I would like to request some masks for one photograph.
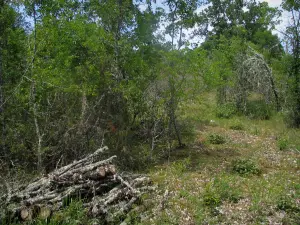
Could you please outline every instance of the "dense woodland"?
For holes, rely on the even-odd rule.
[[[187,107],[208,93],[215,93],[217,105],[215,111],[218,117],[229,118],[234,114],[252,119],[268,120],[277,115],[283,116],[286,127],[300,128],[300,3],[296,0],[284,0],[280,9],[270,7],[267,2],[252,0],[188,0],[142,1],[120,0],[116,1],[108,0],[32,0],[16,1],[0,0],[0,125],[1,129],[0,150],[0,173],[6,180],[23,170],[27,174],[48,173],[90,154],[101,147],[109,146],[105,156],[118,155],[117,166],[125,170],[142,171],[163,159],[170,158],[171,152],[186,148],[191,144],[195,131],[194,122],[184,115]],[[276,30],[283,12],[289,14],[291,18],[284,29]]]

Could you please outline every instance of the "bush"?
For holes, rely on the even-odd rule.
[[[277,142],[277,144],[279,148],[279,150],[286,150],[288,147],[288,140],[284,138],[280,138]]]
[[[288,127],[293,128],[299,128],[300,126],[300,113],[295,110],[291,109],[290,109],[288,113],[285,116],[285,123],[286,123]]]
[[[244,126],[240,123],[236,123],[232,125],[229,127],[229,128],[233,130],[244,130]]]
[[[175,174],[179,175],[185,172],[190,168],[191,164],[191,159],[188,157],[186,158],[185,159],[176,161],[171,164],[171,168],[173,172],[173,174]]]
[[[294,199],[292,197],[288,196],[281,196],[278,201],[277,203],[277,207],[279,210],[283,210],[288,212],[289,211],[300,212],[300,208],[298,207],[297,206]]]
[[[230,118],[236,114],[236,108],[234,104],[232,103],[225,103],[227,104],[219,105],[217,108],[216,116],[219,118],[224,118],[228,119]]]
[[[203,199],[205,207],[206,206],[208,206],[214,208],[212,207],[216,207],[220,205],[221,204],[221,200],[219,196],[215,193],[211,192],[206,192],[204,195]]]
[[[210,182],[211,183],[208,183],[205,189],[205,191],[203,197],[203,201],[204,205],[213,208],[219,206],[221,203],[221,199],[219,194],[214,186],[214,183]]]
[[[283,224],[299,224],[300,218],[300,209],[299,205],[297,205],[296,201],[293,197],[288,195],[285,195],[280,197],[277,203],[277,209],[282,210],[286,212],[286,215],[283,220]]]
[[[222,201],[228,201],[232,202],[237,203],[240,198],[241,200],[241,194],[239,189],[232,186],[233,182],[229,176],[222,176],[217,178],[212,182],[208,183],[205,189],[204,195],[203,198],[204,205],[212,208],[216,207],[220,205]]]
[[[232,167],[232,171],[241,175],[248,175],[252,174],[257,175],[261,174],[261,170],[257,164],[251,160],[249,159],[239,159],[234,161],[233,160]]]
[[[214,185],[218,191],[221,199],[224,200],[231,201],[229,202],[237,203],[240,198],[241,200],[241,194],[239,189],[232,186],[231,183],[235,183],[227,176],[223,176],[225,177],[221,177],[216,179],[215,178]]]
[[[261,100],[257,100],[255,101],[251,101],[247,103],[247,105],[246,116],[247,116],[252,119],[255,119],[268,120],[271,118],[272,114],[272,110],[271,106],[265,103],[265,102]]]
[[[212,144],[222,144],[226,143],[226,141],[225,137],[222,136],[218,134],[210,134],[208,137],[208,141]]]

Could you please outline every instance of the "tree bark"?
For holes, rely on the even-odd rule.
[[[47,218],[62,208],[65,199],[76,198],[80,195],[84,206],[87,210],[89,215],[102,218],[106,222],[119,215],[128,212],[141,196],[143,194],[156,189],[151,185],[151,181],[148,177],[135,175],[120,176],[117,172],[116,168],[112,163],[114,156],[104,160],[99,160],[100,154],[107,150],[107,147],[100,149],[80,160],[56,170],[20,189],[13,190],[9,201],[3,205],[10,209],[10,214],[22,221],[30,221],[38,217],[43,218]],[[7,195],[0,197],[0,201],[7,199]]]
[[[34,122],[36,131],[37,139],[38,139],[37,142],[37,165],[38,171],[41,171],[42,169],[42,142],[43,136],[40,132],[40,127],[38,121],[38,116],[36,98],[36,93],[35,80],[34,82],[33,80],[31,89],[32,97],[32,105]]]
[[[297,11],[293,10],[292,11],[293,31],[293,74],[295,83],[294,84],[293,91],[295,95],[294,106],[293,118],[293,122],[295,127],[300,127],[300,58],[299,60],[300,52],[300,38],[299,34],[300,20],[300,14],[298,11],[298,16],[295,15]]]
[[[31,70],[32,84],[31,88],[32,98],[32,108],[34,121],[37,138],[37,152],[36,150],[37,158],[37,170],[41,172],[43,168],[42,167],[42,142],[43,136],[40,131],[40,128],[38,120],[38,113],[36,97],[36,84],[34,78],[33,78],[35,66],[35,58],[37,50],[37,34],[36,29],[37,19],[35,2],[34,1],[32,7],[33,11],[34,31],[34,44],[32,61]]]
[[[4,82],[3,69],[2,64],[3,66],[3,43],[0,41],[0,109],[1,127],[1,131],[2,129],[1,136],[1,147],[3,151],[4,154],[6,154],[6,134],[5,136],[6,131],[6,127],[4,113]],[[0,1],[0,16],[1,14],[2,8],[3,8],[5,3],[2,1]],[[0,40],[3,39],[1,37],[3,34],[3,30],[0,30]],[[1,24],[0,24],[1,27],[3,25]],[[4,29],[2,28],[0,28],[0,29]]]
[[[1,41],[0,44],[0,109],[1,127],[1,131],[2,129],[1,136],[1,148],[3,149],[3,153],[6,154],[6,146],[5,148],[6,142],[6,134],[5,136],[6,130],[5,122],[4,109],[4,81],[3,77],[2,62],[2,52]]]

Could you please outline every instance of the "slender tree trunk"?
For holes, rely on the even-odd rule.
[[[38,139],[37,144],[37,167],[40,172],[42,168],[42,139],[43,137],[40,132],[40,127],[38,121],[38,116],[36,98],[36,91],[35,80],[34,82],[33,80],[31,89],[32,95],[32,103],[34,122],[36,131],[37,139]]]
[[[179,128],[178,128],[175,114],[176,108],[176,100],[174,82],[173,84],[171,75],[172,76],[169,72],[169,86],[170,92],[169,111],[169,139],[171,136],[171,127],[173,126],[177,139],[179,147],[182,147],[183,145]],[[175,47],[174,43],[175,35],[175,13],[177,9],[177,5],[175,5],[175,9],[173,11],[172,26],[173,24],[172,31],[172,37],[171,35],[172,41],[172,48],[174,51]],[[181,25],[180,34],[180,38],[178,42],[178,50],[180,47],[180,45],[182,33],[182,29],[183,27]]]
[[[38,120],[38,110],[36,96],[36,85],[35,81],[33,77],[35,65],[35,58],[37,50],[37,41],[36,43],[37,38],[36,27],[37,21],[37,17],[36,12],[35,3],[33,3],[33,10],[34,30],[34,42],[33,55],[31,69],[32,84],[31,88],[32,108],[34,121],[37,138],[37,148],[36,152],[37,156],[37,170],[41,172],[43,168],[42,167],[42,140],[43,136],[40,131],[40,128]]]
[[[178,127],[178,126],[175,114],[174,115],[174,111],[172,117],[174,118],[172,119],[174,128],[176,135],[179,147],[185,146],[184,145],[182,142],[181,133]]]
[[[4,101],[3,90],[3,80],[2,65],[2,53],[1,42],[0,45],[0,114],[2,114],[4,110],[3,107],[4,107],[3,105]]]
[[[278,111],[282,108],[281,107],[279,99],[278,93],[276,89],[275,84],[273,77],[274,76],[270,76],[271,85],[271,89],[272,88],[275,99],[276,106],[276,110]]]
[[[2,119],[1,124],[1,142],[3,153],[6,153],[6,147],[5,149],[6,141],[6,134],[5,136],[6,127],[4,113],[4,87],[3,68],[2,69],[3,62],[3,55],[2,57],[3,52],[1,38],[2,40],[1,36],[2,36],[4,31],[3,28],[0,28],[1,29],[0,32],[0,118]],[[3,0],[0,0],[0,15],[3,13],[1,12],[5,4]],[[3,25],[1,24],[0,24],[1,27]]]
[[[300,77],[299,69],[300,71],[299,53],[300,49],[299,48],[299,39],[298,35],[297,35],[295,51],[294,60],[294,69],[295,85],[294,89],[295,97],[295,115],[294,122],[296,127],[300,127],[300,79],[299,75]]]
[[[85,92],[85,90],[82,95],[81,106],[82,104],[81,111],[81,118],[80,120],[81,126],[85,126],[84,125],[85,122],[84,122],[87,106],[87,100]]]
[[[170,121],[169,128],[170,130],[172,125],[173,126],[177,139],[179,147],[182,147],[183,145],[181,137],[181,134],[177,124],[175,112],[176,110],[176,106],[175,91],[176,91],[173,83],[171,80],[170,76],[169,78],[169,82],[170,94],[169,109],[169,117]]]
[[[5,136],[6,130],[4,112],[4,82],[3,78],[2,61],[2,53],[1,42],[0,45],[0,117],[2,121],[1,122],[1,131],[2,129],[1,136],[1,147],[3,151],[3,153],[6,153],[6,146],[5,148],[6,142],[6,134]]]
[[[178,42],[178,49],[179,51],[182,45],[183,45],[182,42],[183,26],[181,24],[180,30],[180,34]]]
[[[123,20],[123,9],[122,11],[123,0],[118,0],[118,14],[117,24],[115,32],[115,41],[114,45],[115,59],[116,67],[117,71],[116,71],[118,80],[119,79],[125,79],[124,74],[121,74],[120,63],[120,48],[119,43],[121,36],[121,31]]]
[[[294,62],[293,67],[294,85],[293,89],[295,101],[293,122],[295,127],[300,127],[300,58],[299,60],[300,54],[300,38],[299,33],[300,19],[300,15],[296,16],[295,13],[296,13],[293,9],[292,14],[293,23],[294,28],[293,33],[294,38],[293,43],[293,60]]]

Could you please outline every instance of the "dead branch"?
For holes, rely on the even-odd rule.
[[[16,190],[12,190],[3,197],[7,199],[6,208],[10,215],[23,221],[30,221],[37,217],[43,218],[47,218],[63,207],[63,203],[65,199],[81,196],[81,201],[83,201],[83,206],[87,208],[89,216],[98,217],[107,221],[112,220],[112,216],[117,216],[123,213],[126,213],[132,209],[132,205],[138,201],[142,194],[154,190],[148,177],[135,175],[129,175],[122,178],[117,172],[115,165],[111,163],[116,157],[116,155],[104,160],[99,160],[99,155],[109,148],[103,147],[93,153],[78,161],[72,163],[54,171],[43,177],[38,179],[31,183]]]

